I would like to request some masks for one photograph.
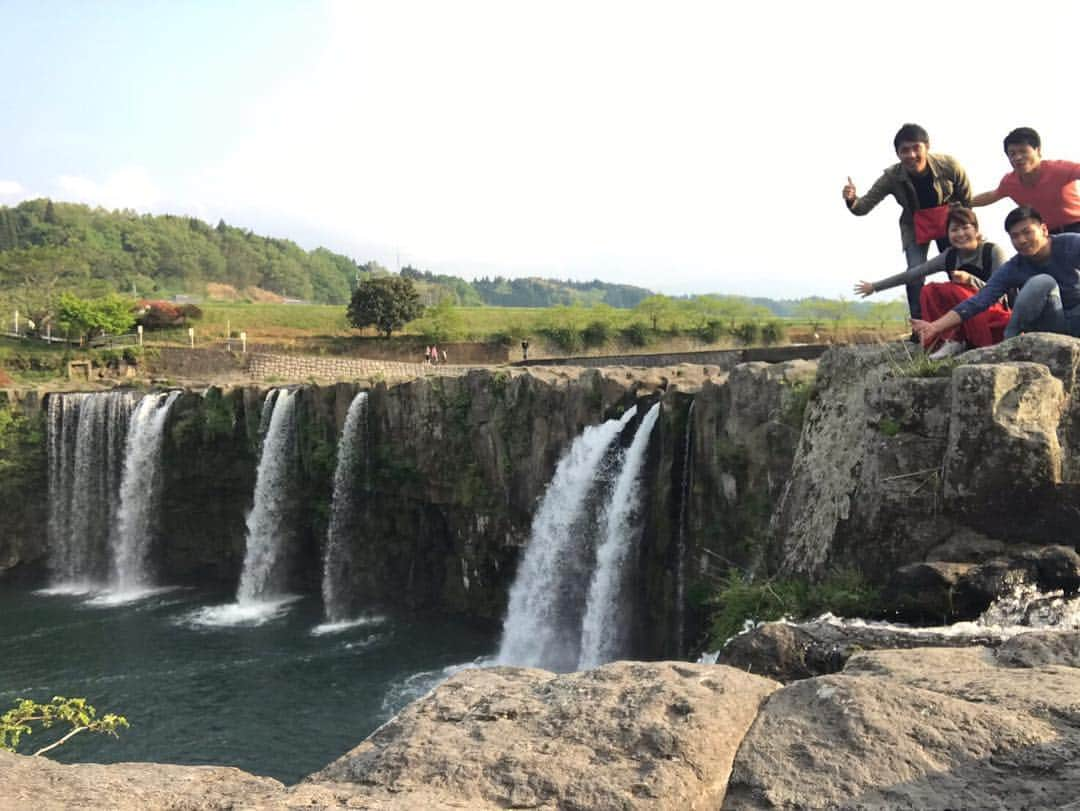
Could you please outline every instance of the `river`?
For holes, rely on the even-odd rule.
[[[258,625],[209,626],[199,621],[209,607],[229,602],[232,596],[185,589],[160,591],[135,602],[116,605],[97,598],[2,586],[0,594],[0,713],[22,697],[45,702],[53,696],[84,697],[102,713],[124,714],[132,725],[118,739],[83,732],[49,755],[62,762],[155,761],[182,764],[226,764],[291,783],[324,766],[353,747],[406,704],[461,667],[493,653],[497,633],[444,617],[401,615],[374,616],[338,630],[321,630],[322,606],[317,597],[298,599]],[[37,731],[22,741],[19,752],[30,753],[57,736]]]

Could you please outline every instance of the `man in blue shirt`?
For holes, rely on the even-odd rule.
[[[1011,289],[1016,288],[1020,290],[1004,335],[1009,338],[1024,332],[1054,332],[1080,337],[1080,234],[1068,233],[1051,236],[1040,214],[1031,207],[1021,206],[1008,215],[1004,225],[1018,254],[1000,266],[979,293],[964,301],[940,318],[932,322],[913,319],[912,326],[926,345],[939,334],[984,311]]]

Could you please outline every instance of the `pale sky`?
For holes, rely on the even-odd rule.
[[[0,0],[0,58],[6,78],[0,100],[0,205],[37,197],[217,220],[397,268],[399,263],[459,275],[540,275],[636,284],[669,294],[714,292],[775,297],[848,296],[857,279],[876,279],[903,270],[895,204],[890,197],[864,219],[850,216],[840,198],[849,174],[862,193],[895,158],[891,138],[902,123],[913,120],[930,131],[932,151],[955,155],[967,169],[976,192],[994,188],[1008,168],[1000,143],[1009,129],[1026,124],[1042,133],[1044,157],[1080,160],[1075,65],[1080,3],[693,2],[454,0],[363,2],[179,0]],[[979,211],[985,235],[1008,246],[1001,224],[1013,204],[1006,200]]]

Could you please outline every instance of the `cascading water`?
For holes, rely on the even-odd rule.
[[[275,398],[264,404],[263,418],[266,419],[266,409],[272,409],[263,443],[257,472],[253,508],[247,519],[246,551],[236,602],[244,604],[270,600],[279,596],[281,574],[278,565],[286,534],[284,503],[288,488],[289,473],[295,456],[295,424],[293,420],[296,392],[286,389],[279,389]]]
[[[641,533],[639,480],[651,434],[660,412],[660,403],[655,403],[643,419],[626,454],[610,500],[604,512],[604,535],[596,553],[596,564],[589,590],[586,611],[582,622],[579,670],[592,668],[628,654],[626,624],[618,622],[625,600],[628,571],[627,561],[636,549]]]
[[[676,583],[676,605],[675,656],[680,657],[685,654],[686,590],[686,559],[687,511],[692,483],[693,417],[696,399],[691,401],[687,409],[681,482],[677,544]]]
[[[50,395],[49,407],[50,519],[48,526],[51,570],[54,587],[72,590],[87,590],[104,578],[107,570],[107,541],[113,516],[117,508],[129,418],[136,401],[134,393],[125,391],[87,394]]]
[[[132,415],[128,432],[118,511],[112,541],[113,575],[110,589],[121,594],[137,591],[151,585],[147,561],[155,527],[155,507],[160,488],[161,472],[157,464],[169,411],[181,392],[174,391],[167,394],[144,396]]]
[[[511,591],[501,644],[496,659],[499,664],[536,667],[565,672],[575,668],[580,652],[580,615],[565,611],[565,602],[576,598],[570,576],[574,571],[575,548],[582,540],[577,530],[583,519],[587,498],[608,448],[636,413],[636,406],[628,410],[620,419],[589,427],[576,439],[560,462],[534,517],[530,538]]]
[[[331,622],[340,622],[347,617],[350,607],[348,594],[352,568],[352,557],[348,539],[353,522],[354,504],[353,490],[358,459],[364,451],[364,437],[366,432],[367,392],[360,392],[353,399],[347,412],[339,444],[325,554],[323,564],[322,593],[326,618]]]

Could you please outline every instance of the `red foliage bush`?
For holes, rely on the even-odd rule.
[[[148,330],[180,326],[185,323],[185,314],[180,307],[170,302],[162,300],[144,300],[139,303],[139,309],[136,322]]]

